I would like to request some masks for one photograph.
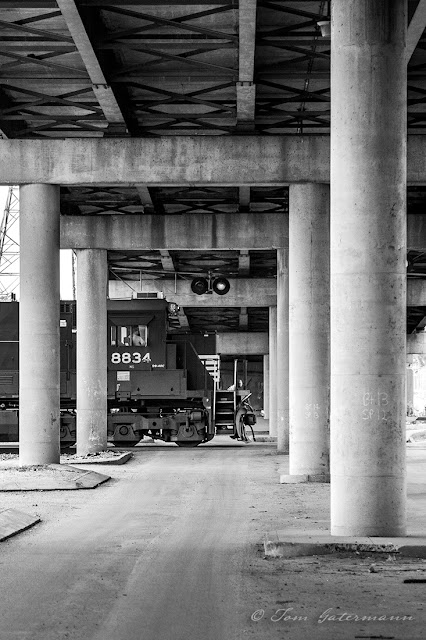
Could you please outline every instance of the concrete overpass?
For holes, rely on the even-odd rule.
[[[106,330],[107,266],[132,262],[126,251],[155,251],[164,271],[189,258],[182,251],[220,250],[215,233],[230,239],[240,278],[246,278],[253,262],[265,269],[273,258],[259,247],[264,241],[273,252],[278,304],[268,307],[271,363],[271,422],[278,436],[278,452],[289,452],[291,474],[331,475],[331,533],[338,535],[402,535],[405,531],[405,404],[406,262],[413,273],[422,273],[423,223],[417,216],[426,201],[426,154],[424,150],[424,2],[393,2],[332,0],[332,37],[322,37],[318,23],[325,18],[323,2],[309,3],[309,11],[297,0],[284,4],[226,0],[207,6],[204,1],[164,3],[79,0],[3,1],[2,24],[0,182],[21,185],[21,457],[23,465],[58,461],[59,390],[57,380],[60,233],[78,252],[79,339],[78,438],[81,449],[105,446],[104,350],[90,323],[95,313]],[[165,217],[173,216],[186,226],[174,255],[172,229],[180,226]],[[239,246],[243,219],[251,246]],[[406,202],[414,231],[406,239]],[[89,438],[90,424],[99,424],[96,442]],[[221,214],[233,216],[225,228]],[[183,238],[194,234],[196,247]],[[94,214],[99,220],[76,220]],[[279,220],[268,230],[272,214]],[[318,407],[313,418],[307,407]]]

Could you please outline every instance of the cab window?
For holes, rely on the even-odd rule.
[[[148,345],[148,327],[145,325],[132,325],[132,346],[140,346],[144,347]]]
[[[148,345],[148,329],[147,325],[137,325],[117,326],[113,325],[111,328],[111,333],[110,340],[111,346],[141,346],[143,347]]]

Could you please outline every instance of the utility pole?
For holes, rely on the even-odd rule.
[[[16,299],[16,294],[19,290],[20,277],[19,276],[19,187],[12,185],[9,189],[0,229],[0,300],[6,301]]]
[[[72,252],[72,284],[73,300],[76,300],[76,254],[74,250]]]

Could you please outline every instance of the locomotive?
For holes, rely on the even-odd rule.
[[[214,381],[202,363],[190,339],[190,334],[168,334],[168,321],[174,314],[176,305],[163,299],[140,300],[134,299],[127,301],[108,300],[108,431],[110,439],[118,446],[135,444],[146,435],[183,446],[195,446],[214,438],[213,404],[214,400]]]
[[[163,299],[107,300],[108,324],[108,390],[108,440],[118,446],[133,446],[146,436],[183,446],[194,446],[212,439],[215,434],[214,408],[215,383],[201,361],[191,341],[191,334],[170,334],[170,324],[176,312],[176,305]],[[19,302],[0,302],[0,441],[17,441],[19,410],[19,327]],[[76,443],[76,355],[75,302],[61,302],[60,327],[60,372],[61,424],[61,447],[70,446]]]

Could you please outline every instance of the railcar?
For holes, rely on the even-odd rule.
[[[18,441],[19,405],[19,303],[15,301],[0,302],[0,442],[13,442]],[[61,424],[60,428],[61,446],[66,447],[76,443],[76,419],[75,415],[76,393],[76,349],[75,320],[75,306],[73,302],[61,302],[60,307],[60,382]]]
[[[192,344],[190,335],[170,334],[169,327],[172,306],[164,299],[136,299],[132,300],[108,300],[108,311],[108,440],[118,446],[132,446],[146,436],[183,446],[194,446],[212,439],[215,433],[214,414],[214,381],[199,358]],[[18,441],[19,398],[19,302],[2,302],[0,306],[0,441]],[[60,336],[61,446],[70,446],[76,442],[76,353],[75,302],[61,302]]]

